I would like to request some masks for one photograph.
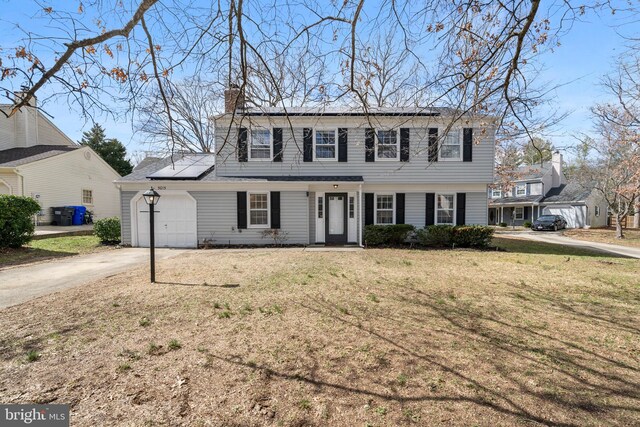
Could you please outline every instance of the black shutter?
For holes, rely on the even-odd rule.
[[[365,199],[365,225],[369,225],[374,224],[374,194],[372,193],[365,193],[364,197]]]
[[[400,128],[400,161],[405,162],[409,162],[410,140],[410,128]]]
[[[280,221],[280,192],[276,192],[272,191],[270,194],[270,209],[271,223],[270,228],[275,229],[280,229],[281,226]]]
[[[313,137],[312,132],[314,131],[310,128],[303,128],[303,162],[313,162]]]
[[[435,221],[435,193],[426,193],[426,207],[425,226],[434,225]]]
[[[375,162],[375,130],[372,128],[365,128],[365,162]]]
[[[396,193],[396,210],[395,208],[396,214],[396,218],[395,223],[398,224],[404,224],[405,222],[405,193]]]
[[[530,215],[531,207],[526,207],[525,205],[524,209],[524,213],[523,211],[524,216],[524,220],[528,220],[530,219]]]
[[[456,225],[464,225],[465,223],[466,198],[466,193],[457,193],[456,208]]]
[[[429,162],[438,162],[438,128],[429,128],[428,133],[428,158]]]
[[[338,162],[347,162],[347,152],[348,134],[348,130],[345,128],[338,128]]]
[[[247,229],[247,192],[237,192],[237,229]]]
[[[473,133],[473,128],[463,128],[463,162],[472,162]]]
[[[282,151],[283,129],[281,128],[273,128],[273,151],[274,155],[273,160],[275,162],[282,162],[283,155]]]
[[[238,162],[247,162],[248,158],[247,135],[247,128],[239,128],[237,148],[238,156]]]

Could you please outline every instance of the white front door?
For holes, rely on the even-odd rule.
[[[329,194],[326,196],[327,200],[327,212],[326,243],[346,243],[346,233],[345,208],[347,196],[346,194]]]
[[[197,247],[197,220],[196,201],[187,194],[163,194],[154,210],[155,247]],[[137,212],[137,234],[138,238],[137,245],[143,247],[149,247],[149,207],[142,197],[136,204]]]

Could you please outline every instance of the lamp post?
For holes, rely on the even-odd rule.
[[[150,279],[151,283],[155,283],[155,250],[154,215],[154,211],[155,205],[157,205],[160,198],[160,194],[158,194],[152,187],[143,194],[145,201],[149,207],[150,238]]]

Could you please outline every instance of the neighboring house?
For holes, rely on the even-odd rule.
[[[505,191],[496,183],[489,191],[489,223],[496,225],[500,223],[505,223],[509,225],[522,225],[526,222],[531,222],[540,216],[546,214],[562,215],[567,221],[567,228],[599,227],[607,225],[607,205],[595,190],[574,182],[567,183],[563,170],[563,162],[562,155],[558,152],[554,152],[551,162],[543,165],[523,166],[516,171],[516,178],[511,188]]]
[[[147,164],[117,182],[121,192],[123,242],[135,246],[148,246],[149,232],[148,209],[141,194],[152,186],[162,195],[156,210],[156,240],[159,246],[192,247],[206,243],[218,245],[267,244],[274,241],[262,236],[264,231],[275,229],[286,235],[286,244],[363,244],[363,227],[368,224],[412,224],[418,227],[433,224],[487,224],[486,188],[493,180],[495,126],[491,120],[463,121],[454,124],[449,133],[443,134],[452,121],[447,109],[377,109],[367,113],[351,110],[289,109],[234,109],[232,100],[239,95],[232,89],[226,92],[226,113],[215,118],[216,154],[175,156],[173,167],[170,158]]]
[[[50,207],[77,205],[83,205],[94,214],[94,218],[100,218],[119,215],[118,192],[112,182],[121,177],[90,148],[77,145],[36,109],[28,106],[10,118],[0,114],[0,194],[34,197],[43,208],[37,218],[39,224],[51,223]],[[8,112],[8,106],[0,106],[4,111]]]

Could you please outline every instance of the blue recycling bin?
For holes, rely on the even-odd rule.
[[[84,218],[86,210],[86,206],[72,206],[70,207],[74,208],[74,212],[72,220],[72,225],[82,225],[84,222]]]

